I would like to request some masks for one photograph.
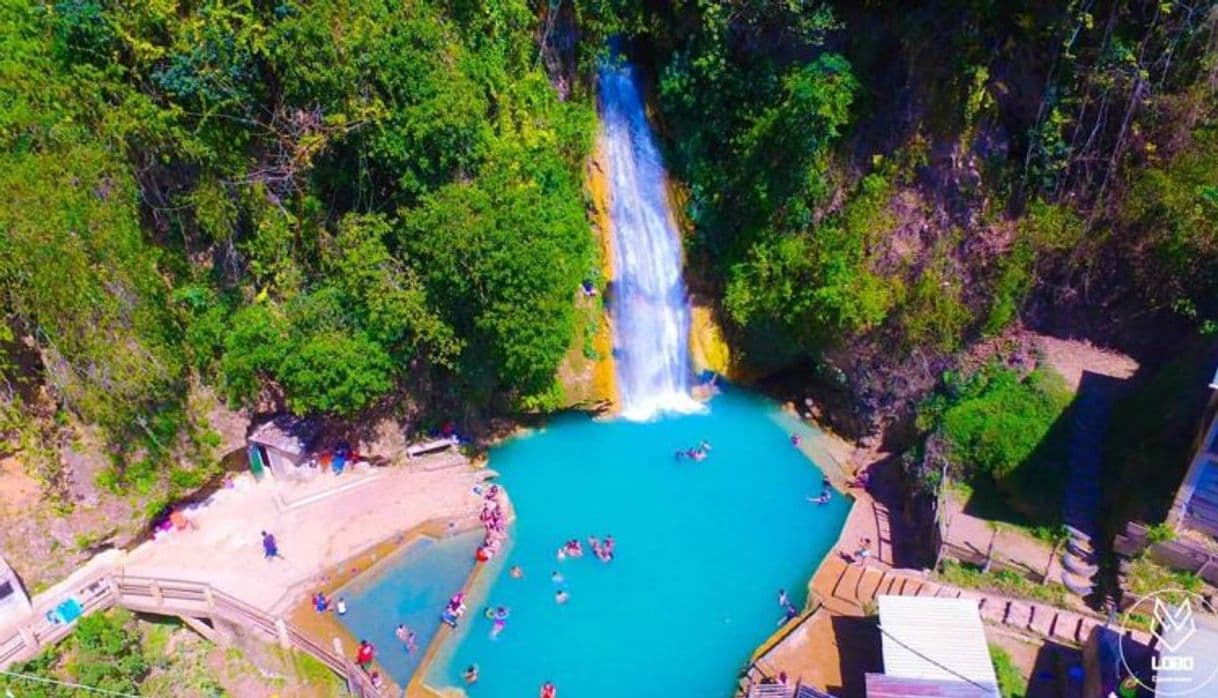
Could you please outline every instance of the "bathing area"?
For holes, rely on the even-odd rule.
[[[632,65],[624,60],[608,60],[599,71],[600,150],[605,156],[613,290],[607,303],[612,325],[619,413],[605,420],[586,415],[557,416],[543,428],[506,440],[491,449],[488,462],[511,499],[509,512],[493,527],[508,535],[483,563],[442,540],[431,553],[443,559],[423,565],[422,554],[409,549],[351,588],[351,599],[374,607],[349,612],[342,621],[354,637],[380,639],[379,664],[408,694],[483,696],[488,698],[558,694],[580,698],[683,695],[732,696],[741,670],[761,643],[804,609],[808,579],[836,541],[850,506],[805,452],[809,436],[780,413],[778,405],[728,386],[703,385],[697,392],[689,353],[690,311],[682,274],[682,245],[666,190],[666,174]],[[420,667],[393,632],[401,623],[420,636],[437,634]],[[474,570],[462,585],[454,582],[461,569]],[[489,517],[502,494],[484,504]],[[436,633],[443,613],[452,627]],[[693,394],[718,393],[707,404]]]
[[[466,609],[455,632],[442,634],[432,662],[415,681],[435,690],[458,688],[470,696],[533,696],[547,680],[568,696],[732,695],[737,674],[757,646],[776,631],[789,611],[778,602],[783,589],[792,609],[802,611],[809,577],[837,539],[849,502],[835,492],[821,505],[822,475],[781,428],[774,404],[728,387],[702,413],[675,415],[647,422],[566,416],[535,432],[515,437],[491,450],[490,459],[518,517],[509,529],[509,542],[481,570],[476,584],[466,584],[476,545],[467,535],[414,544],[341,590],[351,608],[342,621],[352,634],[378,645],[378,664],[399,686],[407,684],[450,596],[464,590]],[[393,635],[400,623],[418,635],[420,648],[410,654]],[[600,560],[589,537],[602,542],[613,536],[612,560]],[[580,541],[580,555],[558,552],[572,539]],[[466,683],[468,667],[477,666],[477,682]]]

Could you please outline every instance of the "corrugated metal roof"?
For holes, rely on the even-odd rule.
[[[997,696],[997,682],[975,600],[895,596],[878,596],[883,658],[886,675],[903,678],[966,682]]]
[[[866,673],[866,698],[988,698],[993,695],[990,691],[959,680],[950,681],[896,677],[884,674]]]
[[[319,431],[318,426],[310,420],[300,418],[290,415],[280,415],[254,429],[247,440],[253,443],[262,444],[293,456],[301,456],[308,452]]]

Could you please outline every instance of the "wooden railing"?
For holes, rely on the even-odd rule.
[[[358,698],[373,698],[380,695],[367,674],[350,660],[333,651],[325,649],[285,622],[207,584],[181,580],[108,574],[87,580],[73,593],[64,594],[80,602],[85,614],[115,606],[138,612],[179,616],[189,619],[218,619],[243,627],[257,630],[286,649],[295,649],[309,654],[333,671],[345,681],[349,692]],[[40,607],[27,623],[14,629],[6,636],[0,634],[0,670],[16,662],[32,659],[44,648],[61,640],[73,631],[74,623],[55,623],[46,616],[50,608]]]

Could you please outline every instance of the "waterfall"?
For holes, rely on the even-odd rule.
[[[599,70],[600,86],[601,146],[608,164],[609,214],[613,251],[613,295],[611,307],[614,330],[614,350],[622,415],[628,419],[645,420],[666,411],[690,412],[701,407],[690,395],[689,332],[689,310],[682,275],[681,243],[670,208],[665,186],[666,173],[636,85],[633,66],[623,60],[609,60]]]

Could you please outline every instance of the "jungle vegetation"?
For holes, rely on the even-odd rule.
[[[1016,324],[1154,317],[1176,330],[1211,332],[1218,317],[1217,9],[1196,0],[871,2],[680,0],[525,0],[100,2],[96,0],[0,0],[0,363],[5,450],[38,447],[41,432],[21,429],[40,400],[43,424],[70,418],[100,426],[116,444],[152,449],[194,430],[184,400],[191,385],[209,385],[233,405],[355,418],[402,402],[456,404],[491,413],[557,406],[554,374],[576,331],[575,299],[581,282],[603,283],[582,180],[595,137],[595,69],[612,39],[650,75],[649,95],[689,227],[690,270],[720,307],[732,340],[755,347],[748,360],[792,362],[871,342],[895,357],[949,357]],[[942,413],[969,449],[989,448],[972,435],[968,412]],[[979,465],[1001,476],[1010,454],[997,443],[992,458]],[[1016,389],[1003,380],[976,396],[983,404]]]

